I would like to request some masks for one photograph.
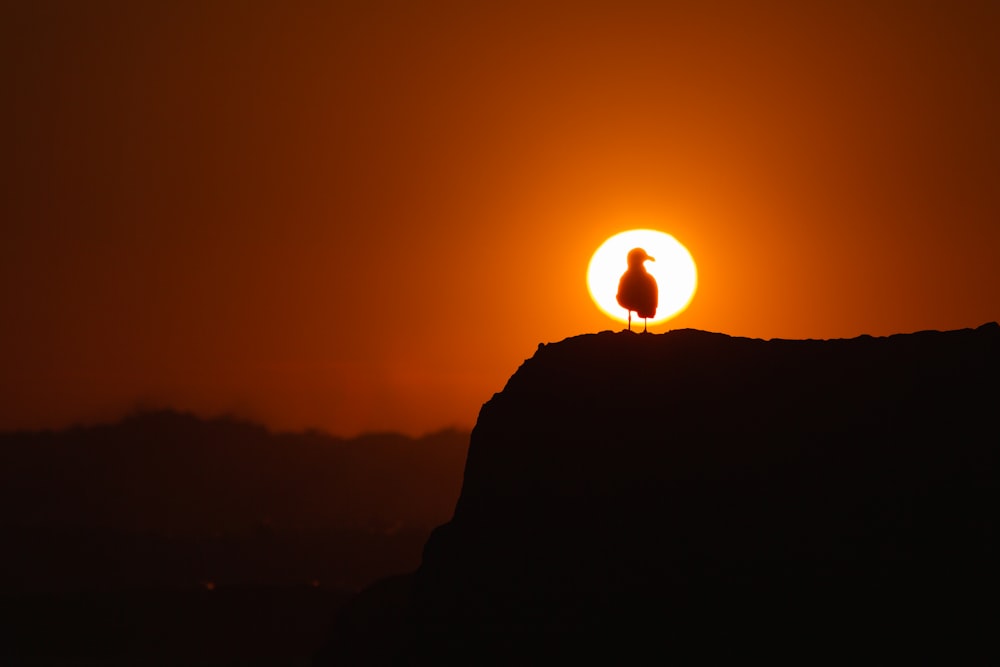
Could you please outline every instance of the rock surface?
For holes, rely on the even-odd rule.
[[[655,661],[706,662],[761,657],[780,662],[890,662],[933,655],[985,657],[996,595],[997,417],[1000,412],[1000,326],[992,322],[976,329],[835,340],[756,340],[682,329],[659,335],[603,332],[541,346],[482,409],[470,443],[462,492],[452,520],[435,531],[425,547],[423,564],[412,577],[383,585],[369,597],[364,618],[343,619],[318,664],[350,658],[349,664],[547,664],[568,659],[632,663],[652,652]]]

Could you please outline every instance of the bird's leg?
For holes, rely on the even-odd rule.
[[[631,333],[631,310],[628,310],[628,329]]]
[[[646,321],[647,323],[647,318],[644,317],[644,328],[643,332],[646,333],[647,331],[647,326]]]

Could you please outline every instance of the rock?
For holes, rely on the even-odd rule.
[[[651,651],[656,659],[703,662],[754,657],[787,663],[856,661],[859,649],[874,661],[931,656],[926,637],[945,637],[943,657],[984,645],[993,623],[978,610],[992,605],[995,593],[997,479],[996,470],[1000,328],[995,323],[972,329],[838,340],[757,340],[687,329],[659,335],[603,332],[541,346],[482,409],[470,443],[463,488],[452,520],[434,531],[391,631],[387,627],[379,664],[531,664],[570,660],[638,661]],[[941,633],[958,618],[962,634]]]

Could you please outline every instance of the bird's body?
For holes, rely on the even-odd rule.
[[[655,259],[651,257],[641,248],[635,248],[628,253],[628,268],[619,281],[617,296],[618,303],[629,311],[629,327],[631,331],[631,314],[634,310],[639,317],[647,318],[655,316],[658,303],[658,288],[655,278],[647,272],[643,262]]]

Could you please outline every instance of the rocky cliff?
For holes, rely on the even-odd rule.
[[[353,662],[504,664],[547,663],[568,658],[631,662],[652,651],[656,659],[704,662],[755,655],[785,662],[887,661],[967,650],[981,657],[996,589],[997,417],[1000,412],[1000,326],[994,323],[973,329],[836,340],[756,340],[683,329],[660,335],[603,332],[542,346],[483,407],[472,435],[463,488],[452,520],[433,532],[416,575],[381,587],[358,604],[368,611],[345,616],[320,661],[349,656]]]

